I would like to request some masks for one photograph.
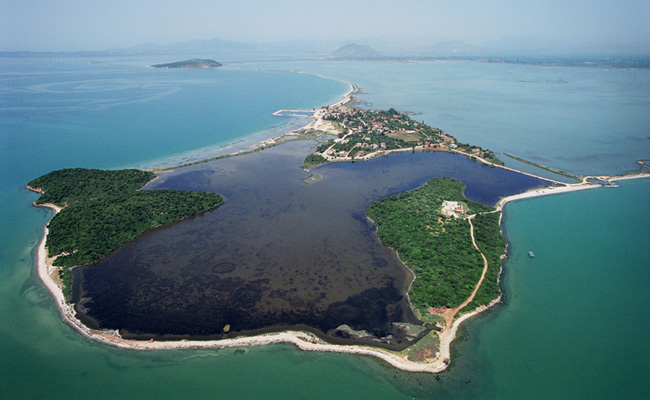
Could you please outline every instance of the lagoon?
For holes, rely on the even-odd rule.
[[[184,91],[202,90],[196,75],[179,75],[171,85],[166,76],[154,78],[139,60],[113,60],[97,69],[84,59],[2,59],[0,133],[0,199],[3,205],[0,223],[0,317],[7,323],[0,324],[0,387],[8,397],[31,398],[65,397],[70,398],[163,398],[223,396],[241,398],[277,397],[436,398],[576,398],[638,398],[647,395],[648,352],[648,254],[649,180],[623,182],[619,189],[600,189],[510,203],[506,208],[505,230],[512,247],[504,276],[507,304],[467,324],[454,348],[454,366],[437,380],[428,375],[402,373],[373,359],[349,355],[305,353],[284,345],[237,350],[140,352],[122,350],[87,341],[64,323],[50,296],[33,271],[34,251],[50,212],[30,207],[35,196],[21,188],[28,180],[54,169],[72,166],[112,168],[151,163],[201,147],[224,143],[200,130],[185,129],[190,121],[175,122],[158,113],[156,104],[168,104],[166,110],[180,110],[189,96],[174,97]],[[474,130],[485,121],[518,140],[499,142],[505,151],[541,159],[553,155],[543,146],[522,147],[516,135],[524,125],[532,130],[524,137],[538,144],[545,131],[538,121],[560,121],[552,127],[568,125],[558,146],[581,142],[579,132],[592,132],[576,157],[564,149],[546,163],[578,173],[612,173],[634,168],[637,158],[648,158],[647,141],[632,140],[637,146],[607,147],[616,151],[600,152],[601,145],[613,142],[607,131],[592,128],[604,108],[608,125],[643,134],[648,131],[648,70],[590,70],[494,64],[432,65],[415,74],[406,66],[378,63],[314,63],[313,70],[360,84],[366,93],[358,96],[381,106],[424,112],[426,122],[440,127],[462,140],[484,145],[493,135]],[[323,96],[313,92],[303,100],[267,109],[314,107],[331,102],[347,90],[345,85],[316,79],[304,81],[295,74],[270,74],[268,80],[287,78],[276,90],[284,95],[304,96],[305,89],[324,84]],[[156,126],[165,129],[156,116],[178,128],[156,138],[154,130],[112,130],[132,126],[114,119],[125,115],[135,119],[133,126]],[[524,99],[523,104],[535,104],[536,92],[544,94],[534,107],[510,105],[491,117],[503,99]],[[275,120],[248,109],[246,113],[271,123],[253,126],[244,136],[273,125]],[[537,84],[507,79],[512,73],[537,76]],[[561,109],[568,104],[586,117],[575,120]],[[126,153],[119,140],[133,144],[138,137],[142,142]],[[96,131],[103,133],[99,143],[84,137]],[[564,76],[571,76],[573,85],[552,82]],[[556,102],[553,93],[563,94],[570,102]],[[49,85],[63,94],[46,93],[42,86]],[[612,139],[629,142],[621,130]],[[175,137],[185,131],[188,147]],[[202,97],[219,100],[212,89]],[[182,89],[160,98],[169,87]],[[528,259],[528,250],[534,250],[536,259]],[[71,81],[85,80],[71,89]],[[225,98],[233,93],[216,91]],[[438,87],[423,83],[438,81]]]
[[[227,200],[220,210],[152,232],[139,240],[124,246],[98,265],[74,270],[73,300],[78,304],[76,308],[93,328],[120,329],[124,337],[167,339],[194,337],[220,338],[239,334],[309,328],[330,341],[341,341],[346,337],[338,327],[346,323],[357,331],[368,331],[373,339],[370,344],[384,344],[401,349],[409,343],[392,323],[417,321],[406,303],[406,291],[412,278],[393,252],[383,247],[376,236],[374,224],[365,218],[366,208],[379,199],[421,186],[429,179],[442,176],[456,178],[468,186],[464,193],[471,199],[492,206],[500,198],[549,184],[544,181],[498,168],[492,168],[456,154],[436,152],[396,154],[364,162],[329,164],[309,173],[298,168],[314,143],[297,141],[255,153],[166,172],[145,188],[215,191]],[[324,177],[313,185],[303,182],[314,171]],[[227,324],[231,326],[227,335],[220,330]]]

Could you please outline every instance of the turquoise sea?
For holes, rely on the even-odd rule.
[[[471,61],[364,62],[339,62],[270,63],[260,64],[265,68],[281,70],[296,70],[332,76],[352,82],[360,87],[361,93],[358,97],[377,109],[393,108],[414,113],[413,118],[442,129],[464,143],[476,144],[499,153],[506,152],[546,165],[580,175],[611,174],[637,169],[636,160],[649,158],[650,150],[650,95],[650,74],[647,69],[614,69],[579,67],[550,67],[522,64],[482,63]],[[522,169],[530,168],[506,157],[502,157],[508,165]]]
[[[7,398],[45,399],[50,398],[452,398],[647,398],[650,394],[647,378],[650,373],[650,253],[648,249],[650,218],[650,179],[622,181],[620,188],[591,190],[509,203],[505,210],[504,230],[510,245],[504,280],[507,303],[469,322],[461,331],[450,370],[438,376],[403,373],[370,358],[347,355],[306,353],[285,345],[233,350],[139,352],[116,349],[86,340],[64,323],[46,289],[40,283],[33,267],[35,248],[51,212],[30,207],[36,196],[23,189],[28,180],[54,169],[75,166],[111,168],[138,165],[156,165],[201,154],[219,154],[300,125],[305,121],[270,116],[277,109],[318,107],[338,100],[348,87],[342,83],[304,74],[234,69],[169,71],[146,69],[147,60],[96,60],[64,59],[0,59],[0,244],[0,393]],[[313,63],[258,64],[271,70],[299,69],[351,81],[364,87],[359,97],[379,107],[420,112],[423,120],[456,136],[459,140],[531,158],[576,173],[617,173],[636,168],[636,160],[650,158],[647,136],[650,131],[650,71],[464,63]]]

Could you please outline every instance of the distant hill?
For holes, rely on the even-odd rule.
[[[352,43],[339,48],[332,54],[334,57],[341,58],[368,59],[374,59],[379,58],[382,56],[368,45],[360,45]]]
[[[437,58],[466,59],[479,59],[483,61],[559,65],[609,66],[619,68],[650,68],[650,42],[633,42],[626,44],[613,44],[599,43],[591,45],[580,45],[541,39],[531,36],[507,37],[477,45],[473,45],[456,40],[436,41],[430,38],[413,36],[390,38],[363,38],[364,45],[352,43],[338,48],[340,41],[297,40],[274,42],[235,42],[216,38],[205,40],[200,39],[166,44],[145,43],[126,48],[115,48],[99,51],[52,52],[14,51],[0,51],[0,58],[59,57],[89,57],[99,58],[129,56],[136,56],[151,60],[172,59],[182,60],[191,58],[206,59],[217,56],[223,62],[294,60],[310,59],[349,60],[424,59]],[[157,68],[175,68],[162,64]]]
[[[151,65],[151,67],[156,68],[167,68],[171,69],[184,68],[190,69],[210,68],[214,68],[221,67],[222,64],[213,60],[207,59],[193,59],[189,60],[170,63]]]

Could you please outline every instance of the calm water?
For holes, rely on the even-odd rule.
[[[361,87],[362,92],[358,97],[381,109],[393,108],[418,113],[412,117],[454,135],[461,142],[477,144],[497,152],[507,152],[547,165],[578,174],[613,174],[637,169],[636,160],[648,158],[650,153],[650,95],[650,70],[616,70],[592,68],[543,67],[519,64],[497,64],[470,62],[425,62],[411,63],[389,62],[376,63],[358,62],[332,62],[328,63],[265,63],[270,68],[301,70],[333,76],[353,82]],[[534,169],[503,156],[504,161],[516,168]]]
[[[176,398],[180,397],[273,398],[643,398],[648,396],[650,326],[648,290],[650,262],[648,252],[649,180],[623,182],[620,189],[602,189],[513,203],[506,208],[505,230],[511,245],[504,280],[508,304],[473,321],[462,332],[451,370],[436,380],[427,375],[401,373],[369,358],[344,355],[303,353],[287,346],[215,351],[174,351],[147,353],[119,350],[87,341],[63,323],[51,299],[33,272],[33,252],[50,213],[30,207],[35,196],[21,188],[27,180],[53,169],[72,166],[115,167],[147,163],[200,148],[218,146],[284,123],[268,116],[275,109],[313,107],[333,101],[346,90],[344,84],[291,74],[218,70],[229,77],[220,87],[213,76],[145,69],[149,61],[96,65],[83,60],[0,60],[0,196],[3,206],[0,217],[0,340],[0,391],[9,398]],[[465,141],[549,162],[553,166],[581,173],[621,172],[635,167],[635,160],[649,157],[646,138],[648,130],[648,71],[595,70],[469,63],[418,65],[359,63],[317,63],[292,66],[358,82],[368,94],[361,96],[378,106],[420,111],[425,122],[441,127]],[[230,117],[243,116],[234,127],[248,127],[225,139],[231,119],[211,107],[238,97],[239,91],[247,91]],[[247,117],[258,96],[266,99],[251,118]],[[543,139],[548,133],[561,132],[561,138]],[[526,257],[529,250],[535,251],[536,259]],[[202,98],[210,102],[190,102]]]
[[[621,182],[621,189],[602,189],[541,198],[509,204],[506,208],[506,236],[512,245],[505,278],[508,305],[476,324],[476,330],[469,333],[473,340],[464,352],[476,354],[476,360],[483,360],[495,394],[500,398],[589,398],[593,399],[630,398],[647,398],[650,393],[647,377],[650,372],[650,290],[650,230],[650,179]],[[533,260],[526,254],[531,249],[536,256]]]
[[[146,60],[138,64],[90,64],[89,60],[51,59],[2,59],[3,72],[0,76],[0,127],[3,152],[17,157],[3,157],[0,166],[10,176],[37,176],[55,169],[80,166],[89,167],[116,168],[136,164],[156,164],[161,158],[185,161],[183,154],[206,148],[201,154],[214,155],[242,147],[256,139],[273,136],[268,130],[283,131],[306,124],[305,119],[271,116],[278,109],[309,109],[337,101],[348,88],[345,84],[308,75],[231,69],[169,70],[148,68]]]
[[[347,336],[336,328],[345,323],[359,331],[364,330],[392,347],[401,348],[409,344],[403,332],[391,324],[397,322],[418,322],[408,308],[405,295],[411,276],[395,255],[378,243],[374,225],[365,218],[365,210],[374,202],[384,197],[420,186],[432,177],[449,176],[460,180],[467,185],[466,195],[473,200],[492,205],[500,198],[549,183],[502,169],[488,167],[458,155],[438,153],[397,154],[363,163],[342,163],[324,166],[309,174],[298,168],[312,143],[298,141],[259,153],[217,161],[168,173],[149,187],[217,191],[227,200],[219,210],[150,234],[141,240],[123,247],[112,257],[95,266],[76,270],[74,276],[80,284],[74,292],[76,302],[93,327],[119,329],[142,338],[167,334],[221,337],[246,332],[308,326],[333,340]],[[308,185],[303,181],[315,171],[323,176],[324,180]],[[222,327],[230,325],[230,335],[222,335]]]

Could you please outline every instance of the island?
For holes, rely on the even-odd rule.
[[[111,171],[92,169],[73,168],[54,171],[28,182],[28,189],[41,194],[33,205],[53,208],[56,213],[48,225],[49,232],[46,241],[48,262],[55,271],[65,294],[69,297],[71,286],[71,267],[92,264],[104,258],[121,245],[154,228],[216,209],[224,203],[219,194],[211,193],[171,190],[138,190],[156,176],[153,172],[134,169]]]
[[[214,60],[210,59],[192,59],[188,60],[176,62],[151,65],[152,68],[169,69],[198,69],[213,68],[217,68],[222,66],[222,64]]]

